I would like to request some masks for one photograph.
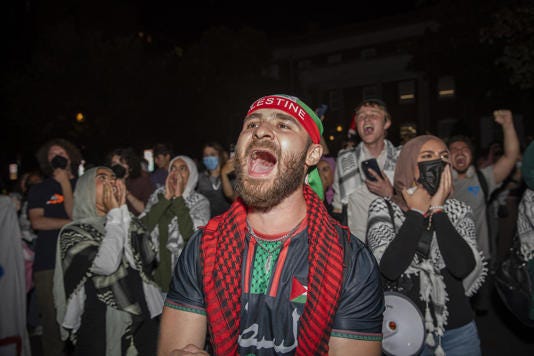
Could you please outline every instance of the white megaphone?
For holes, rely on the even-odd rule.
[[[417,306],[406,296],[398,292],[384,291],[385,303],[385,310],[383,314],[383,323],[382,330],[383,334],[382,349],[385,354],[392,356],[409,356],[418,354],[423,347],[425,334],[424,320]]]

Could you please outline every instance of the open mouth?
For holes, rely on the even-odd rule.
[[[365,135],[369,135],[373,133],[374,131],[374,127],[371,125],[365,125],[363,129],[363,131]]]
[[[463,157],[458,157],[455,159],[455,163],[458,165],[465,165],[466,163],[466,159]]]
[[[248,165],[248,174],[252,177],[263,177],[269,175],[272,171],[277,163],[277,159],[274,154],[266,150],[253,150],[249,156]]]

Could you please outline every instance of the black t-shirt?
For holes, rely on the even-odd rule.
[[[266,287],[263,293],[254,267],[256,259],[261,258],[261,250],[248,236],[243,254],[242,271],[251,271],[248,275],[242,274],[241,317],[240,321],[239,350],[240,355],[292,355],[296,351],[299,322],[306,301],[308,280],[308,237],[305,229],[285,243],[273,266]],[[344,273],[344,279],[339,305],[334,318],[332,336],[363,340],[381,340],[384,305],[383,294],[378,267],[375,258],[365,246],[355,237],[351,235],[352,254],[349,267]],[[175,269],[171,286],[164,305],[173,308],[205,315],[204,296],[199,258],[201,233],[197,232],[191,239],[181,255]],[[254,249],[252,257],[247,259],[249,249]]]
[[[65,210],[64,201],[61,185],[54,178],[47,178],[42,182],[31,187],[28,196],[28,210],[36,208],[40,208],[44,209],[44,217],[68,219],[69,218]],[[59,230],[38,230],[35,249],[35,258],[33,264],[33,270],[37,271],[54,269],[55,265],[56,248]],[[72,190],[74,190],[76,179],[71,179]]]

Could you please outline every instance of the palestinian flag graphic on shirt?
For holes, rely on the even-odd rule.
[[[308,287],[303,285],[299,280],[294,277],[293,278],[291,289],[290,298],[291,303],[292,302],[305,304],[307,297],[307,293]]]

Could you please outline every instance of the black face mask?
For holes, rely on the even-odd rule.
[[[50,162],[51,167],[54,169],[61,168],[59,169],[64,169],[66,168],[68,164],[68,160],[65,157],[57,155],[53,157],[53,158]]]
[[[126,174],[126,170],[123,166],[119,164],[114,164],[116,165],[111,166],[111,168],[117,179],[123,179]]]
[[[418,164],[420,175],[419,179],[416,181],[419,183],[426,189],[428,193],[432,196],[436,193],[440,184],[441,175],[445,166],[447,163],[440,159],[435,160],[420,162]]]

